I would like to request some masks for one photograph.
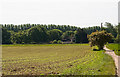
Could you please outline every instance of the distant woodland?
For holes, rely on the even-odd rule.
[[[39,44],[54,43],[58,44],[67,43],[88,43],[88,40],[87,35],[91,34],[92,32],[105,30],[106,31],[109,33],[111,33],[114,37],[114,39],[110,42],[112,43],[116,43],[120,41],[119,39],[120,35],[118,28],[118,26],[120,26],[120,25],[112,25],[111,23],[106,22],[105,27],[101,26],[103,25],[97,26],[82,28],[74,26],[66,25],[56,25],[52,24],[48,25],[38,24],[23,24],[19,25],[9,24],[0,24],[1,27],[2,25],[2,44]]]

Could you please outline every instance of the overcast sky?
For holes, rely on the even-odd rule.
[[[29,23],[34,24],[54,24],[59,25],[57,24],[64,25],[69,25],[82,27],[95,26],[99,26],[101,22],[110,22],[113,24],[117,24],[118,22],[118,1],[120,0],[0,0],[0,24],[25,24]]]

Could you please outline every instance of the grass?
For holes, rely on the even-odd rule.
[[[108,48],[114,51],[116,55],[120,56],[120,44],[107,44],[107,48]]]
[[[46,44],[42,45],[36,44],[38,45],[3,45],[2,48],[2,73],[5,75],[51,75],[49,74],[58,75],[115,75],[115,67],[113,59],[102,51],[92,51],[88,44]]]

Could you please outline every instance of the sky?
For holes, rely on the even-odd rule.
[[[100,26],[101,23],[109,22],[115,25],[116,24],[118,23],[118,1],[120,0],[0,0],[0,24],[28,24],[26,23],[35,24],[48,24],[65,25],[69,25],[81,27],[98,26]]]

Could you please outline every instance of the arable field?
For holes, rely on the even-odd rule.
[[[2,71],[4,75],[48,75],[52,74],[65,75],[115,75],[115,67],[113,59],[102,51],[92,51],[88,44],[48,44],[44,45],[3,45],[2,48]]]
[[[120,44],[107,44],[107,47],[115,52],[115,54],[120,56]]]

